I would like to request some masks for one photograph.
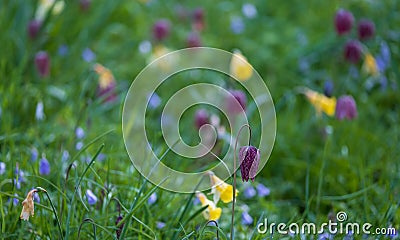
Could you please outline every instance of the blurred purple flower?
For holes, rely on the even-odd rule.
[[[40,197],[38,193],[36,192],[34,192],[33,195],[34,201],[38,202],[39,204],[40,202]]]
[[[32,147],[30,152],[31,154],[31,161],[33,161],[33,162],[37,160],[39,154],[38,150],[34,147]]]
[[[13,205],[16,206],[17,206],[19,202],[18,198],[13,198]],[[16,193],[14,193],[14,196],[18,197],[18,194]]]
[[[326,82],[325,80],[324,87],[324,95],[328,97],[332,97],[333,94],[334,84],[332,80],[327,80]]]
[[[149,53],[149,51],[150,53],[152,49],[152,45],[150,41],[144,40],[146,41],[142,41],[139,45],[139,49],[140,53],[145,54]]]
[[[91,0],[79,0],[79,4],[80,8],[81,11],[85,12],[89,10],[91,4]]]
[[[342,35],[346,33],[350,32],[351,29],[354,22],[354,18],[351,12],[347,11],[343,9],[339,9],[336,13],[334,21],[335,25],[335,28],[338,35]]]
[[[235,34],[239,34],[243,32],[245,28],[245,25],[241,17],[233,17],[232,16],[230,25],[231,31]]]
[[[250,178],[253,182],[257,173],[260,157],[260,152],[256,147],[252,146],[243,146],[245,147],[241,147],[239,153],[240,167],[242,179],[243,182],[247,182]]]
[[[318,239],[319,240],[328,240],[333,239],[333,236],[328,233],[321,233],[323,234],[319,234]]]
[[[150,109],[154,109],[158,107],[161,103],[161,99],[158,94],[154,92],[154,93],[148,96],[149,100],[148,105]]]
[[[193,12],[193,21],[194,19],[193,28],[197,31],[202,31],[204,27],[204,9],[202,8],[196,8]]]
[[[58,51],[59,56],[66,56],[68,54],[69,50],[68,46],[64,44],[63,44],[59,46]]]
[[[394,234],[393,232],[387,234],[386,236],[392,239],[399,239],[399,234],[397,230],[394,230]]]
[[[42,101],[39,101],[37,104],[35,114],[35,119],[38,121],[43,120],[45,116],[44,113],[44,106]]]
[[[336,116],[337,119],[341,120],[346,119],[351,120],[357,117],[357,109],[355,101],[353,97],[348,95],[344,95],[346,96],[342,96],[337,100],[335,112]]]
[[[93,205],[96,204],[97,200],[97,198],[94,194],[90,189],[87,189],[86,191],[86,195],[88,202],[89,205]]]
[[[156,221],[156,227],[159,229],[161,229],[165,227],[166,225],[166,223],[160,221]]]
[[[373,22],[371,20],[367,19],[361,19],[358,25],[358,36],[360,40],[365,40],[370,38],[374,35],[375,31],[375,26]]]
[[[195,206],[200,204],[200,202],[199,197],[198,199],[197,197],[193,199],[193,205],[195,205]]]
[[[41,21],[39,20],[33,19],[28,23],[28,27],[27,32],[28,30],[28,35],[30,38],[31,39],[35,39],[40,30],[41,26]]]
[[[101,162],[105,160],[106,156],[106,154],[102,153],[100,153],[97,157],[97,161]]]
[[[351,40],[346,43],[344,51],[344,56],[346,60],[350,62],[355,64],[359,62],[361,58],[362,50],[361,44],[356,40]]]
[[[253,4],[249,3],[245,3],[247,4],[243,4],[242,8],[242,12],[244,16],[250,19],[255,18],[257,15],[257,11],[256,7]]]
[[[244,189],[244,197],[248,199],[254,197],[257,193],[253,186],[250,185],[248,186]]]
[[[6,166],[4,162],[0,162],[0,175],[3,175],[4,174],[6,170]]]
[[[167,37],[170,31],[171,26],[170,22],[166,19],[161,19],[154,23],[153,28],[153,36],[155,40],[161,41]]]
[[[81,127],[77,127],[75,131],[75,136],[76,134],[77,139],[81,139],[85,137],[85,132]]]
[[[208,112],[204,109],[200,109],[195,112],[195,125],[199,130],[201,126],[202,126],[209,123],[210,122],[209,119]]]
[[[157,200],[157,195],[154,191],[154,193],[152,193],[148,199],[148,204],[150,205],[154,204]]]
[[[247,211],[245,211],[243,212],[241,217],[242,217],[241,221],[243,225],[251,225],[253,223],[253,219],[249,214]]]
[[[35,56],[35,62],[36,68],[38,72],[40,77],[43,78],[48,76],[50,72],[50,60],[48,55],[47,52],[43,51],[39,51]]]
[[[246,95],[243,91],[239,90],[231,90],[227,96],[226,97],[225,102],[228,113],[233,114],[237,114],[241,113],[246,110],[247,99]]]
[[[41,159],[40,158],[39,167],[39,174],[42,175],[49,175],[50,173],[50,164],[44,155],[43,155]]]
[[[77,142],[75,146],[76,150],[81,150],[82,149],[84,144],[82,144],[84,143],[80,141],[78,142]]]
[[[194,32],[189,33],[187,37],[186,42],[188,48],[197,47],[201,47],[201,41],[199,33],[194,31]]]
[[[67,161],[68,160],[70,156],[68,151],[66,150],[64,150],[62,154],[62,158],[61,158],[63,162]]]
[[[381,44],[380,49],[380,53],[375,59],[379,70],[380,72],[384,72],[391,62],[391,56],[390,49],[386,42],[382,41]]]
[[[118,228],[117,226],[116,233],[117,239],[120,239],[120,234],[121,236],[122,230],[123,228],[125,223],[122,223]],[[123,218],[121,215],[119,215],[116,220],[116,223],[114,224],[118,225],[119,223]]]
[[[256,188],[257,188],[258,196],[260,197],[264,197],[270,195],[270,189],[268,188],[264,185],[260,183],[259,183]]]
[[[85,48],[82,53],[82,59],[87,62],[91,62],[95,60],[96,56],[96,54],[89,48]]]

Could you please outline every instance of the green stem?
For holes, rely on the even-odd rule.
[[[40,191],[45,193],[49,201],[51,206],[57,222],[58,228],[61,238],[61,239],[63,238],[63,234],[60,221],[58,217],[58,215],[53,203],[47,191],[47,190],[44,189],[40,187],[35,188],[38,189]]]

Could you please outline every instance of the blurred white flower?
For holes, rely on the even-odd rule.
[[[36,107],[35,118],[38,121],[43,120],[45,116],[44,113],[44,106],[42,101],[38,102],[38,103]]]
[[[144,41],[142,41],[139,45],[139,49],[140,53],[145,54],[149,53],[150,51],[151,53],[152,47],[152,43],[151,45],[150,41],[146,40]]]

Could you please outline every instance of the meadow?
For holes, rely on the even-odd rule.
[[[340,1],[260,0],[238,1],[166,1],[154,0],[116,1],[94,0],[2,0],[0,7],[0,117],[0,239],[231,239],[234,231],[234,239],[400,239],[400,91],[400,2],[396,0],[367,1],[363,0]],[[130,86],[149,64],[168,53],[192,47],[208,47],[234,53],[228,65],[231,76],[219,72],[197,69],[180,72],[161,84],[146,100],[131,103],[147,109],[143,116],[146,139],[133,132],[134,143],[127,143],[123,115],[128,114],[133,122],[140,125],[141,117],[134,111],[126,113],[126,101]],[[171,121],[162,117],[163,109],[177,91],[198,83],[213,84],[230,92],[232,97],[221,100],[221,96],[211,95],[209,99],[228,105],[225,111],[201,102],[187,109],[178,116],[178,129],[183,141],[192,147],[204,139],[200,130],[205,125],[214,126],[217,139],[210,153],[194,159],[173,151],[165,141],[161,123]],[[192,173],[205,172],[206,177],[200,183],[189,181],[164,188],[163,180],[151,181],[143,171],[150,175],[152,170],[139,168],[129,155],[140,153],[139,162],[151,164],[146,154],[149,149],[167,166],[177,171]],[[291,224],[314,223],[318,226],[327,223],[371,223],[370,232],[332,232],[326,226],[316,233],[291,233],[288,228]],[[270,92],[262,96],[271,100],[274,110],[270,110],[268,144],[260,144],[265,133],[256,98],[245,87],[255,83],[258,75]],[[238,138],[238,129],[244,124],[240,121],[230,124],[231,115],[244,114],[250,126],[253,149],[239,150],[248,143],[241,141],[237,149],[232,147]],[[227,156],[230,166],[237,159],[237,179],[214,170],[216,159]],[[261,165],[255,176],[243,165],[247,161]],[[258,227],[266,221],[277,224],[264,233]],[[173,60],[159,63],[164,70],[174,64]],[[287,226],[279,230],[278,223]],[[241,181],[249,175],[251,180]]]

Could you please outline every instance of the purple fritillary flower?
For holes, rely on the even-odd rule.
[[[242,33],[245,29],[245,25],[241,17],[232,17],[231,20],[230,26],[231,30],[234,34],[238,34]]]
[[[240,168],[243,182],[247,182],[250,178],[253,182],[257,173],[260,157],[260,152],[256,147],[252,146],[245,146],[240,148],[239,154],[240,164]]]
[[[58,51],[58,55],[61,56],[66,56],[68,54],[69,50],[68,46],[64,44],[63,44],[59,46]]]
[[[231,90],[227,96],[226,97],[225,102],[228,113],[233,114],[237,114],[241,113],[246,110],[247,99],[246,95],[243,91],[239,90]]]
[[[371,20],[365,19],[361,19],[358,25],[358,36],[360,40],[365,40],[370,38],[374,35],[375,31],[375,25]]]
[[[50,72],[50,60],[48,55],[47,52],[43,51],[39,51],[35,56],[35,62],[36,68],[38,72],[40,77],[43,78],[48,76]]]
[[[39,174],[42,175],[49,175],[50,173],[50,164],[46,158],[45,156],[42,156],[41,160],[40,158],[39,167]]]
[[[160,221],[156,221],[156,227],[159,229],[161,229],[165,227],[166,225],[166,223]]]
[[[323,91],[325,96],[330,97],[332,97],[333,94],[334,84],[332,80],[329,80],[325,81],[323,89],[325,90]]]
[[[201,44],[201,39],[199,33],[194,31],[188,34],[186,40],[186,44],[188,48],[199,47],[201,47],[202,43]]]
[[[30,152],[31,154],[31,161],[33,161],[33,162],[37,160],[39,154],[38,150],[34,147],[33,147]]]
[[[96,204],[97,200],[98,200],[96,196],[95,197],[94,193],[89,189],[86,190],[86,195],[88,202],[89,205],[93,205]]]
[[[82,149],[84,144],[82,144],[84,143],[80,141],[78,142],[77,142],[75,146],[76,150],[81,150]]]
[[[148,105],[150,109],[154,109],[158,107],[161,103],[161,99],[158,94],[154,92],[154,93],[148,96],[149,100]]]
[[[253,4],[249,3],[245,3],[247,4],[243,4],[242,8],[242,12],[244,16],[250,19],[252,19],[256,17],[257,15],[257,11],[256,7]]]
[[[84,131],[81,127],[77,127],[75,131],[75,136],[76,134],[77,139],[81,139],[85,137],[85,133]]]
[[[193,13],[193,18],[194,22],[193,24],[193,28],[198,31],[202,31],[204,27],[204,12],[203,8],[196,8]]]
[[[3,175],[4,174],[6,170],[6,166],[4,162],[0,162],[0,175]]]
[[[242,213],[241,220],[242,224],[245,225],[251,225],[253,223],[253,219],[249,214],[247,211],[245,211]]]
[[[91,62],[95,60],[96,56],[96,54],[89,48],[85,48],[83,52],[82,53],[82,59],[87,62]]]
[[[245,198],[249,199],[250,198],[254,197],[257,193],[255,189],[250,185],[248,186],[244,189],[244,194]]]
[[[263,197],[270,195],[270,189],[268,188],[264,185],[260,183],[259,183],[256,188],[257,188],[258,196]]]
[[[343,9],[339,9],[336,13],[334,21],[335,25],[335,28],[338,35],[342,35],[346,33],[350,32],[351,29],[354,22],[354,18],[351,12],[347,11]]]
[[[202,125],[208,124],[210,123],[208,113],[205,109],[200,109],[195,112],[195,120],[194,118],[195,126],[198,128],[196,129],[200,129]]]
[[[28,23],[28,27],[27,29],[28,35],[30,38],[31,39],[35,39],[37,36],[40,30],[41,26],[41,21],[39,20],[33,19]]]
[[[148,204],[150,205],[154,204],[157,200],[157,195],[154,191],[154,193],[152,193],[148,199]]]
[[[344,56],[346,60],[354,64],[358,63],[360,61],[362,52],[362,48],[360,43],[356,40],[351,40],[347,42],[344,49]]]
[[[353,97],[348,95],[344,95],[346,96],[341,96],[337,101],[336,105],[335,114],[337,119],[340,120],[346,119],[351,120],[357,117],[357,109],[355,101]]]
[[[169,21],[165,19],[159,19],[153,26],[153,36],[156,40],[160,41],[164,39],[168,36],[170,31],[171,25]]]

